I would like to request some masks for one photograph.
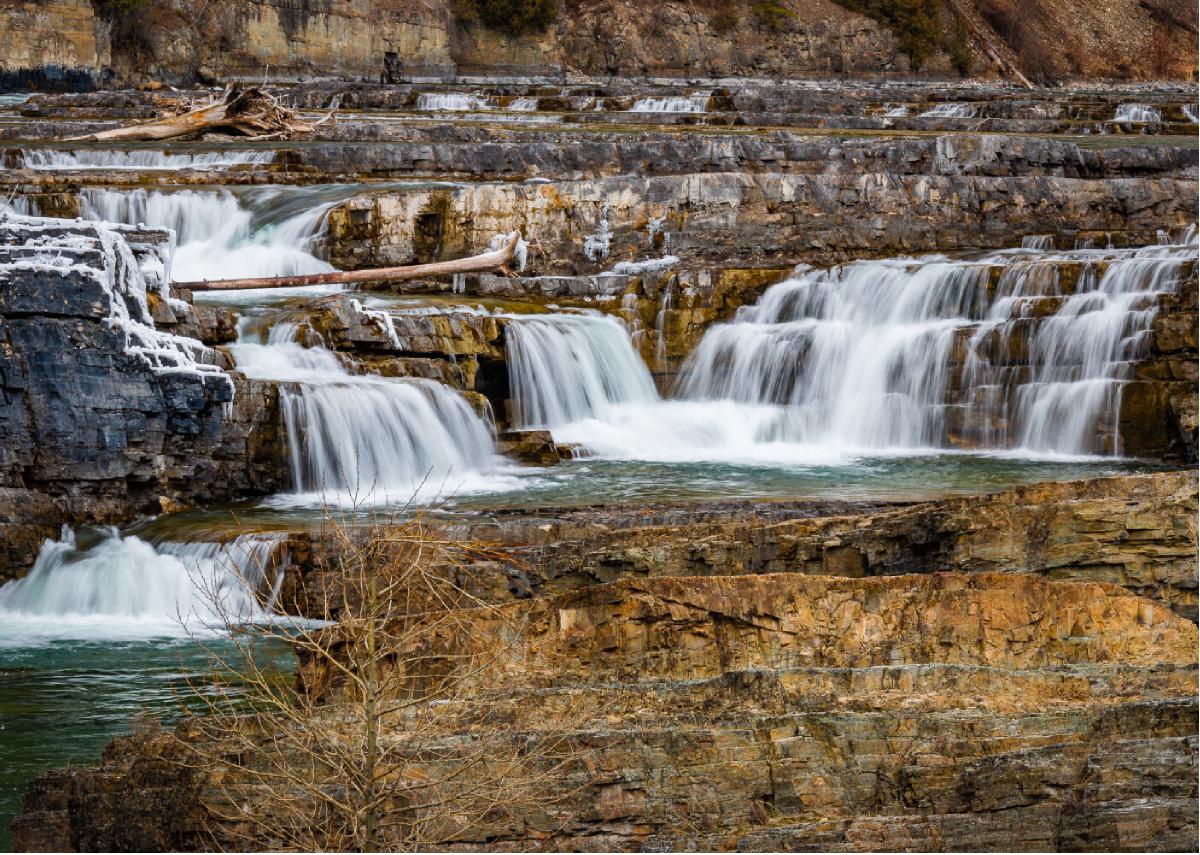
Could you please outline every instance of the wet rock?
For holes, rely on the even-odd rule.
[[[162,268],[138,230],[107,232],[85,224],[54,220],[22,222],[3,222],[4,288],[0,291],[0,422],[5,439],[0,465],[0,485],[52,497],[63,521],[114,521],[161,510],[163,502],[187,504],[272,489],[280,480],[278,460],[264,461],[261,444],[270,445],[278,414],[269,391],[256,384],[244,384],[213,368],[222,358],[195,341],[157,337],[147,302],[145,319],[139,321],[137,299],[146,300],[145,282]],[[185,305],[160,302],[157,313],[181,326],[191,313]],[[116,278],[136,275],[142,291],[121,291]],[[144,265],[145,272],[128,269],[134,263]],[[28,241],[43,242],[31,251]]]
[[[549,430],[511,430],[500,433],[497,438],[498,451],[502,454],[526,462],[543,466],[556,464],[563,456],[553,440]]]

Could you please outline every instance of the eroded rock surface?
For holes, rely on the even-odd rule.
[[[1187,849],[1196,839],[1196,626],[1165,607],[1106,584],[1049,581],[1032,575],[937,575],[858,579],[785,575],[629,580],[511,606],[527,625],[521,677],[542,687],[516,690],[526,705],[575,704],[588,722],[570,735],[579,759],[554,777],[555,803],[514,823],[483,823],[455,849],[754,849],[775,846],[870,850],[1028,848],[1102,848]],[[123,740],[112,745],[99,768],[49,773],[34,783],[14,828],[19,848],[197,848],[205,802],[224,798],[205,776],[178,767],[163,742]],[[307,671],[306,681],[336,695],[319,672]],[[553,738],[532,728],[523,738]],[[430,639],[452,648],[459,638]]]

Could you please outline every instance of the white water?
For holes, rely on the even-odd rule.
[[[159,150],[118,150],[82,149],[69,151],[48,149],[26,149],[22,151],[23,167],[37,170],[97,170],[101,169],[120,170],[181,170],[186,169],[211,170],[246,164],[269,164],[274,160],[274,150],[246,151],[222,151],[171,153]]]
[[[920,117],[941,118],[973,118],[977,115],[978,109],[975,105],[947,102],[938,104],[920,114]]]
[[[461,112],[494,110],[494,104],[486,97],[471,94],[455,93],[423,93],[418,96],[416,109],[424,111],[454,111]]]
[[[560,427],[582,419],[604,417],[619,404],[656,401],[658,397],[648,369],[633,350],[625,327],[614,318],[598,315],[537,315],[511,318],[506,335],[514,426],[521,428]]]
[[[755,306],[741,308],[732,322],[711,328],[685,364],[670,400],[659,400],[627,334],[611,320],[567,315],[530,317],[511,321],[508,331],[510,379],[516,424],[551,429],[557,441],[581,445],[600,457],[677,461],[712,460],[796,465],[842,463],[855,456],[923,453],[965,445],[1021,456],[1059,458],[1118,453],[1117,428],[1121,389],[1146,343],[1160,295],[1176,290],[1198,252],[1193,229],[1170,245],[1131,250],[1054,251],[1042,235],[1023,246],[966,262],[938,257],[857,262],[829,270],[800,269],[792,278],[769,289]],[[1058,274],[1064,260],[1082,266],[1076,290],[1065,293]],[[995,267],[1002,269],[993,295],[988,290]]]
[[[705,92],[698,92],[685,96],[649,97],[638,99],[631,108],[631,112],[644,113],[702,113],[706,111],[710,95]]]
[[[1145,124],[1158,125],[1162,122],[1161,112],[1156,108],[1142,104],[1131,103],[1119,105],[1116,110],[1113,121],[1119,124]]]
[[[233,349],[239,370],[251,377],[287,382],[280,392],[290,454],[294,495],[278,499],[277,504],[311,504],[325,502],[344,504],[397,502],[480,489],[497,468],[492,427],[475,413],[461,395],[434,381],[352,375],[332,352],[320,347],[305,347],[296,342],[296,328],[289,324],[274,325],[265,344],[238,343]]]
[[[74,533],[65,526],[60,540],[45,542],[29,575],[0,587],[0,646],[29,645],[59,639],[118,640],[185,636],[220,632],[227,623],[261,620],[271,612],[279,580],[271,562],[280,538],[274,535],[245,535],[229,543],[166,543],[155,546],[135,536],[122,536],[112,528],[88,548],[78,549]]]
[[[531,97],[523,97],[515,99],[509,103],[506,109],[510,111],[521,112],[533,112],[538,110],[539,103],[537,98]]]
[[[324,216],[335,201],[315,199],[311,207],[272,222],[256,223],[253,208],[228,191],[124,191],[86,188],[82,194],[84,219],[168,228],[175,231],[177,244],[171,267],[173,281],[299,275],[330,271],[334,268],[311,252],[324,226]],[[279,201],[279,191],[259,191],[255,199],[263,206]]]
[[[1196,257],[1195,247],[1172,246],[1118,253],[1099,251],[1059,255],[1084,262],[1111,259],[1104,276],[1081,275],[1077,292],[1062,296],[1055,267],[1040,252],[1000,253],[975,263],[944,260],[857,262],[827,271],[807,270],[768,290],[755,306],[740,310],[733,323],[711,328],[686,364],[676,391],[694,401],[730,401],[782,407],[776,439],[860,449],[947,447],[953,434],[972,435],[985,448],[1018,448],[1041,454],[1077,455],[1114,452],[1119,391],[1144,343],[1156,310],[1156,296],[1177,289],[1185,265]],[[994,301],[988,301],[989,264],[1005,265]],[[961,378],[954,356],[967,347]],[[1028,356],[1009,349],[1027,341]]]
[[[1198,116],[1196,105],[1188,104],[1182,106],[1182,110],[1187,119],[1194,124],[1200,124],[1200,116]]]

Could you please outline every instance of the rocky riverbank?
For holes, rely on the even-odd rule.
[[[1174,610],[1195,614],[1196,477],[1190,473],[1035,487],[987,498],[879,510],[843,508],[837,517],[809,517],[814,508],[760,508],[762,523],[717,519],[678,526],[631,526],[628,513],[567,515],[558,528],[513,517],[491,533],[545,542],[509,548],[520,574],[547,578],[538,596],[504,605],[526,628],[519,678],[524,706],[573,705],[584,722],[569,736],[581,759],[554,777],[563,799],[513,825],[480,825],[455,848],[613,849],[802,847],[863,850],[978,848],[986,841],[1021,848],[1188,848],[1196,840],[1196,626]],[[13,831],[19,849],[195,848],[222,829],[211,820],[229,786],[177,765],[169,738],[114,742],[98,768],[48,773],[32,785]],[[331,728],[337,717],[338,680],[321,670],[301,670],[304,685],[329,695]],[[481,626],[504,625],[493,612],[480,612]],[[569,540],[566,525],[589,533]],[[658,510],[658,520],[683,512]]]
[[[452,815],[423,828],[408,794],[386,806],[395,848],[494,850],[1191,850],[1197,848],[1197,475],[1197,204],[1195,43],[1165,3],[1040,1],[1036,14],[1009,2],[873,3],[568,2],[536,26],[483,19],[474,0],[132,3],[25,0],[0,10],[0,89],[40,89],[0,98],[0,672],[17,674],[1,738],[0,817],[18,850],[282,849],[296,842],[271,825],[299,804],[311,849],[361,840],[296,793],[315,783],[341,794],[364,766],[270,793],[254,770],[302,765],[304,750],[355,751],[366,697],[404,707],[372,741],[385,747],[375,781],[439,790]],[[281,644],[265,685],[293,679],[309,740],[287,741],[280,718],[185,721],[171,734],[142,720],[124,737],[134,706],[175,710],[172,694],[271,612],[324,620],[315,648]],[[300,137],[121,143],[69,139],[195,108],[245,76],[314,127]],[[361,287],[211,288],[213,279],[299,276],[460,259],[502,244],[521,235],[505,268]],[[395,573],[404,533],[429,524],[419,570],[444,595],[363,598]],[[471,757],[485,780],[511,778],[510,753],[534,783],[481,809],[458,762]],[[363,646],[364,601],[393,610]],[[376,694],[347,687],[370,673],[407,685]],[[236,631],[222,637],[213,592],[234,605]],[[72,717],[91,691],[106,700],[85,722]],[[245,698],[246,684],[221,675],[221,698]]]

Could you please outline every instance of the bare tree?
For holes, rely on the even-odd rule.
[[[235,646],[209,645],[222,673],[241,687],[231,695],[202,690],[203,714],[190,717],[175,731],[182,759],[199,783],[208,843],[219,848],[285,850],[405,850],[525,837],[527,818],[536,816],[546,834],[547,808],[572,794],[561,782],[582,760],[572,738],[578,716],[568,696],[513,679],[524,630],[514,610],[489,604],[473,594],[475,566],[492,566],[486,549],[447,540],[427,519],[374,516],[356,522],[350,515],[327,514],[320,565],[303,597],[330,620],[247,620],[215,586],[208,593]],[[293,650],[300,665],[294,680],[278,667],[280,651]]]

